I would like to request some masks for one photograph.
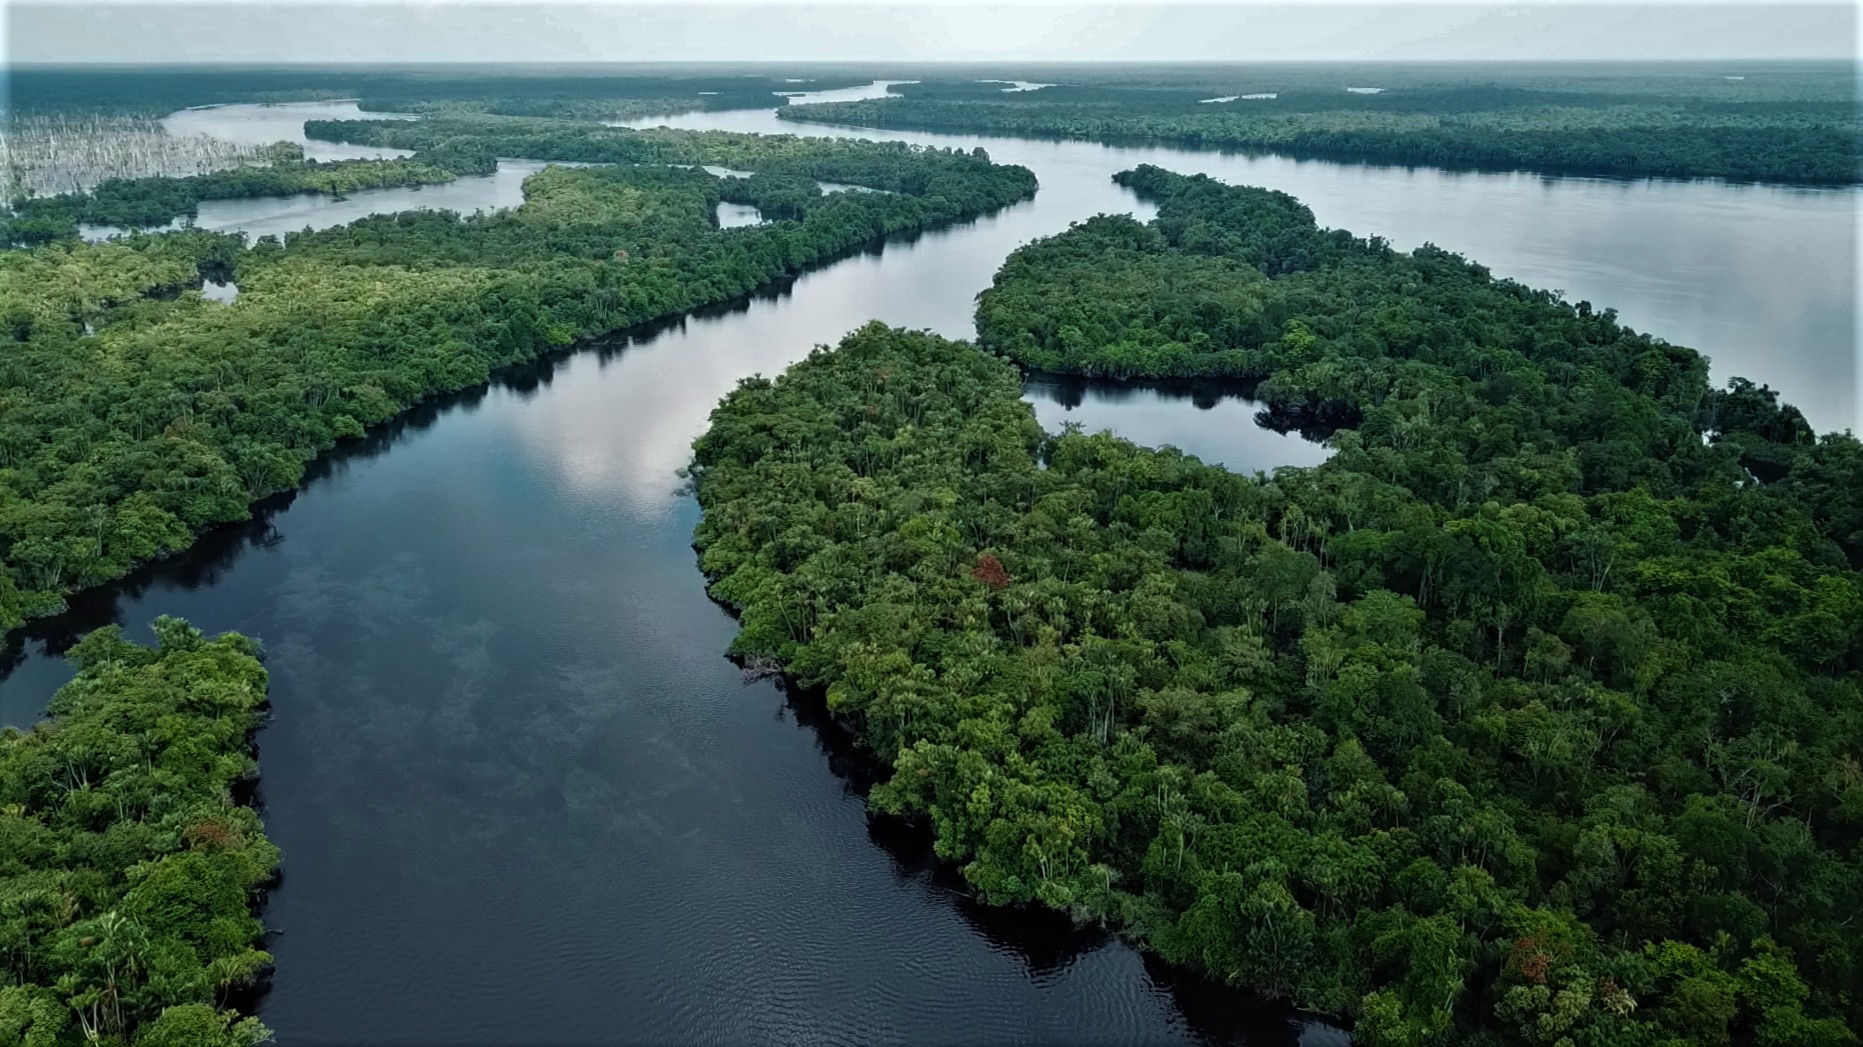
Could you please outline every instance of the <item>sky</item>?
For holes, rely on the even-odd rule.
[[[296,0],[223,0],[217,3],[75,0],[2,0],[7,62],[237,62],[734,61],[1397,60],[1797,58],[1854,59],[1858,53],[1858,8],[1850,3],[1626,3],[1597,0],[1511,4],[1390,0],[1384,2],[1075,4],[1022,0],[990,4],[868,3],[536,2]]]

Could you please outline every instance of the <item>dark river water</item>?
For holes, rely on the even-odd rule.
[[[1783,386],[1821,428],[1855,424],[1855,193],[1721,185],[1450,174],[1151,149],[875,132],[874,136],[984,147],[1039,174],[1038,198],[979,221],[856,255],[736,306],[507,374],[488,389],[430,406],[322,462],[300,494],[276,500],[253,525],[224,531],[14,642],[0,686],[0,722],[27,724],[70,671],[56,654],[79,632],[115,620],[140,639],[159,613],[260,638],[271,674],[273,719],[259,737],[267,830],[284,851],[284,878],[264,909],[278,968],[259,1011],[283,1044],[915,1043],[1344,1043],[1330,1027],[1188,979],[1116,941],[1052,917],[977,908],[916,832],[867,817],[859,795],[868,769],[806,699],[742,677],[722,656],[736,627],[705,595],[689,541],[698,513],[677,475],[715,402],[746,374],[771,374],[869,319],[968,336],[974,297],[1014,246],[1102,210],[1146,212],[1108,176],[1142,161],[1295,191],[1327,222],[1410,246],[1430,238],[1513,276],[1619,308],[1627,321],[1715,354],[1716,369]],[[1321,461],[1325,448],[1255,426],[1250,403],[1211,391],[1031,379],[1026,391],[1044,425],[1075,421],[1250,470]],[[325,200],[255,201],[235,228],[269,232],[358,203],[365,210],[427,205],[454,185]],[[192,109],[224,132],[275,140],[319,106]],[[708,114],[675,123],[763,131],[829,133],[761,113]],[[500,172],[466,208],[510,204]]]

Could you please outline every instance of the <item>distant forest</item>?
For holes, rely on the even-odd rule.
[[[1158,217],[1098,216],[1017,249],[978,300],[976,344],[870,325],[776,377],[744,379],[694,448],[700,560],[714,595],[742,617],[733,653],[814,689],[891,773],[869,796],[873,810],[922,820],[980,899],[1064,910],[1222,981],[1350,1019],[1366,1047],[1855,1047],[1863,1007],[1863,443],[1814,430],[1769,388],[1741,379],[1716,388],[1699,353],[1623,326],[1613,312],[1501,278],[1458,254],[1324,229],[1295,197],[1142,166],[1118,176]],[[0,633],[64,609],[67,597],[173,552],[303,480],[307,461],[426,399],[484,383],[498,368],[741,295],[885,239],[976,219],[1031,197],[1036,176],[984,153],[861,140],[611,128],[603,120],[703,108],[778,107],[786,119],[1255,149],[1367,162],[1834,183],[1858,180],[1854,69],[1664,66],[1131,66],[742,69],[12,70],[8,130],[57,161],[73,127],[146,145],[166,111],[216,102],[345,99],[422,118],[310,121],[306,137],[412,151],[407,158],[310,163],[295,143],[248,145],[174,177],[127,170],[68,191],[14,189],[0,229]],[[34,731],[0,729],[0,1043],[250,1047],[269,1033],[225,1005],[268,970],[252,907],[279,860],[243,796],[267,683],[255,643],[160,620],[153,649],[103,629],[70,651],[80,673]],[[1029,371],[1251,383],[1267,425],[1325,436],[1325,464],[1246,477],[1168,449],[1037,425],[1020,380]],[[207,199],[437,183],[494,170],[498,156],[596,164],[532,174],[519,207],[490,213],[404,212],[254,241],[187,228],[87,244],[79,226],[183,223]],[[785,92],[863,84],[902,78],[893,100],[793,106]],[[720,203],[754,205],[764,222],[722,229]],[[238,281],[232,304],[202,298],[204,279]],[[826,193],[820,180],[883,191]]]
[[[897,99],[817,104],[783,109],[784,119],[888,128],[1112,140],[1150,140],[1181,146],[1253,150],[1336,160],[1619,176],[1707,177],[1801,183],[1851,183],[1863,178],[1863,120],[1859,116],[1854,69],[1798,66],[1734,72],[1691,66],[1638,75],[1623,70],[1468,67],[1320,67],[1212,68],[1148,75],[1140,69],[1114,76],[1098,68],[1052,71],[1058,81],[1035,90],[1005,90],[1004,85],[947,76],[891,87]]]
[[[544,74],[531,66],[271,69],[174,66],[146,68],[25,67],[5,72],[8,104],[12,115],[88,112],[133,113],[156,116],[184,108],[235,101],[269,103],[359,98],[368,110],[411,109],[453,105],[495,110],[502,104],[533,110],[512,115],[541,115],[540,108],[554,106],[572,108],[606,100],[636,106],[648,101],[671,103],[670,109],[770,107],[784,102],[777,92],[859,86],[875,77],[845,72],[762,74],[671,66],[660,72],[631,69],[615,73],[562,67]]]
[[[185,68],[127,69],[25,68],[8,72],[9,121],[28,121],[46,114],[131,114],[150,119],[179,108],[220,102],[355,99],[364,110],[593,120],[638,118],[701,109],[775,108],[786,119],[890,128],[1121,141],[1155,141],[1190,147],[1251,150],[1347,161],[1633,177],[1700,177],[1838,185],[1863,180],[1863,131],[1854,66],[1825,63],[1656,64],[1450,63],[1187,65],[1018,65],[598,66],[545,70],[528,66],[290,69]],[[902,80],[888,100],[791,105],[786,94],[863,85],[877,79]],[[1036,90],[1005,90],[1008,81],[1045,85]]]

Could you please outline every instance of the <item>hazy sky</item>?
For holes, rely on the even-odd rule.
[[[14,62],[285,61],[405,62],[409,61],[968,60],[1137,60],[1643,58],[1851,58],[1857,54],[1858,12],[1853,4],[1544,2],[1524,4],[1412,2],[1360,3],[1132,3],[1114,6],[1029,2],[942,5],[882,3],[796,4],[485,2],[446,0],[388,3],[226,0],[220,3],[101,3],[96,0],[0,0],[6,9],[5,54]]]

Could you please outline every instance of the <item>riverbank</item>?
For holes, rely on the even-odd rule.
[[[33,315],[12,378],[32,407],[7,419],[17,499],[6,527],[13,542],[0,586],[0,627],[60,611],[65,594],[123,575],[138,562],[176,551],[207,527],[246,518],[249,503],[298,483],[304,462],[425,398],[485,382],[491,371],[549,348],[726,300],[883,236],[968,220],[1034,193],[1031,173],[952,153],[901,154],[864,143],[802,143],[671,132],[653,137],[658,152],[692,164],[726,157],[746,168],[774,167],[752,178],[721,180],[703,171],[660,167],[550,168],[527,180],[525,206],[487,215],[412,215],[241,248],[203,233],[5,254],[0,294],[13,311]],[[199,271],[236,271],[243,294],[230,309],[183,300],[148,309],[146,292],[173,285],[190,264]],[[726,199],[780,211],[789,222],[720,230],[716,208]],[[899,192],[822,194],[813,183],[783,173],[794,165]],[[106,472],[105,481],[80,488],[60,484],[75,459]],[[89,519],[94,543],[71,539],[78,517]],[[289,352],[257,355],[244,351],[253,343],[292,346]],[[108,417],[95,417],[98,398],[118,405]],[[87,287],[83,276],[101,270],[108,284]]]
[[[676,474],[719,400],[747,374],[773,375],[871,319],[971,338],[976,296],[1014,248],[1099,212],[1153,214],[1109,176],[1143,161],[1296,192],[1328,223],[1386,236],[1406,248],[1432,239],[1516,277],[1618,308],[1626,321],[1704,349],[1729,371],[1763,375],[1818,420],[1851,407],[1842,359],[1818,356],[1849,312],[1850,204],[1842,194],[1407,171],[1171,150],[841,129],[780,122],[771,111],[681,117],[695,126],[974,147],[1038,173],[1036,199],[816,268],[731,308],[505,374],[490,386],[426,405],[321,460],[316,478],[253,524],[239,525],[75,609],[89,622],[143,623],[164,612],[265,638],[276,715],[263,733],[268,833],[291,857],[290,876],[267,901],[279,971],[259,1011],[266,1023],[308,1042],[344,1040],[359,1022],[400,1041],[737,1042],[805,1037],[989,1044],[1017,1035],[1039,1043],[1339,1043],[1342,1037],[1205,986],[1195,987],[1112,938],[975,904],[953,890],[949,869],[869,815],[840,752],[805,705],[720,658],[738,627],[707,598],[689,546],[699,513]],[[1024,388],[1048,428],[1068,418],[1188,449],[1245,472],[1326,450],[1261,443],[1246,402],[1100,384],[1073,391],[1034,381]],[[0,704],[33,715],[70,669],[61,659],[63,621],[43,620],[14,641]]]

